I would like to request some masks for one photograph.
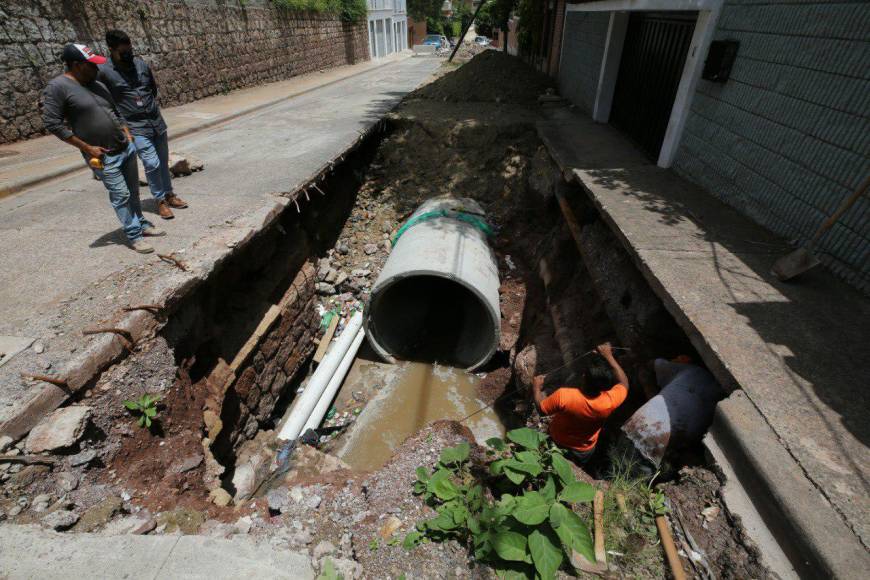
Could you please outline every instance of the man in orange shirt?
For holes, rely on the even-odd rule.
[[[545,376],[541,375],[534,377],[532,388],[534,399],[541,413],[545,415],[554,415],[549,427],[550,435],[559,446],[566,449],[569,457],[579,464],[585,463],[592,455],[602,427],[608,416],[624,402],[628,394],[629,382],[626,374],[614,357],[609,343],[604,343],[595,348],[603,359],[594,360],[585,370],[581,387],[561,387],[545,398],[542,391]]]

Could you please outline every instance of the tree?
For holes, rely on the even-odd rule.
[[[423,21],[428,19],[439,20],[441,17],[441,7],[444,0],[408,0],[406,8],[408,15],[417,21]]]
[[[476,28],[479,34],[489,37],[494,37],[497,30],[502,30],[506,36],[508,29],[508,23],[512,13],[518,4],[518,0],[488,0],[485,6],[482,7],[475,22]]]

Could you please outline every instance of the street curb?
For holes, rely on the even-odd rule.
[[[740,483],[748,492],[754,506],[801,577],[855,579],[863,578],[870,566],[870,557],[855,535],[845,524],[828,501],[807,478],[745,392],[735,391],[718,405],[713,425],[710,431],[736,472]]]
[[[207,120],[179,131],[169,136],[169,141],[176,140],[215,126],[270,107],[292,98],[347,80],[378,69],[398,63],[405,59],[413,57],[413,55],[403,54],[400,56],[334,80],[296,92],[285,94],[278,98],[251,106],[223,116]],[[10,185],[0,189],[0,199],[47,181],[81,170],[87,169],[82,160],[65,164],[35,176],[30,176],[12,181]]]

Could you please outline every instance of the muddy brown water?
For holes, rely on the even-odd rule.
[[[453,367],[415,362],[402,362],[394,364],[358,360],[343,387],[343,391],[374,388],[376,394],[365,407],[336,454],[356,471],[372,471],[384,465],[403,441],[431,422],[442,419],[462,419],[487,405],[476,396],[480,376]],[[495,411],[488,407],[467,420],[465,424],[473,433],[479,443],[491,437],[503,435],[504,427]]]

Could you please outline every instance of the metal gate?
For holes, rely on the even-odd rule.
[[[697,12],[632,12],[630,16],[611,110],[610,123],[625,133],[641,147],[654,160],[658,158],[691,41],[697,16]]]

